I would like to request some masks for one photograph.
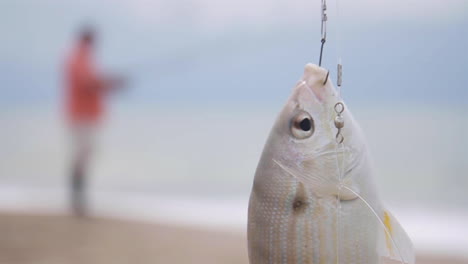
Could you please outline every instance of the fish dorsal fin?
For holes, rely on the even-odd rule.
[[[415,259],[414,252],[412,243],[409,237],[405,231],[401,226],[397,220],[389,211],[385,210],[383,214],[382,220],[385,226],[384,230],[385,242],[385,252],[383,257],[382,255],[382,264],[389,264],[398,263],[402,264],[402,259],[404,264],[415,264]]]

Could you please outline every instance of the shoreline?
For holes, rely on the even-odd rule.
[[[78,218],[70,215],[20,214],[1,212],[0,220],[0,263],[16,264],[37,263],[57,264],[72,263],[85,263],[89,264],[108,263],[192,263],[217,264],[223,258],[223,263],[234,264],[247,263],[247,259],[245,237],[227,232],[149,223],[138,221],[102,218]]]
[[[215,199],[208,197],[181,195],[159,195],[118,192],[107,192],[91,190],[90,195],[90,214],[99,218],[123,219],[133,221],[213,230],[226,231],[233,233],[244,232],[247,224],[247,215],[248,195],[228,196]],[[468,252],[465,247],[468,243],[468,231],[465,227],[468,220],[468,213],[461,210],[452,210],[448,208],[426,207],[414,205],[403,207],[395,206],[387,207],[405,229],[412,240],[416,250],[425,254],[448,255],[468,258]],[[59,215],[68,213],[67,194],[66,189],[60,188],[39,189],[0,185],[0,212],[15,212],[23,214],[52,214]]]
[[[215,199],[208,197],[172,195],[155,195],[115,192],[92,191],[90,193],[90,212],[93,217],[105,219],[120,219],[134,222],[186,228],[192,228],[233,233],[245,233],[247,222],[247,208],[248,196],[219,197]],[[465,246],[468,242],[468,231],[465,227],[468,220],[468,214],[461,211],[450,210],[446,208],[429,208],[414,205],[409,207],[401,207],[395,206],[388,208],[409,234],[417,252],[423,254],[455,256],[468,259],[468,253]],[[24,215],[63,215],[68,213],[67,194],[64,189],[28,189],[11,186],[0,186],[0,212]]]
[[[248,264],[247,251],[247,245],[245,232],[235,232],[227,230],[182,226],[175,224],[165,224],[134,220],[126,220],[100,217],[78,218],[64,214],[38,214],[7,212],[0,212],[0,263],[18,264],[35,263],[117,263],[178,263],[209,264],[213,263]],[[468,264],[468,259],[432,254],[419,254],[417,258],[417,264]]]

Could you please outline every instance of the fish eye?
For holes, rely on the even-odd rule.
[[[291,131],[294,137],[298,139],[304,139],[310,137],[314,132],[314,122],[312,117],[307,112],[301,111],[303,112],[300,112],[293,118],[291,126]]]

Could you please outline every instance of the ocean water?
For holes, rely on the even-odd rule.
[[[142,105],[130,107],[120,105],[113,108],[108,119],[99,130],[89,183],[91,206],[94,214],[99,215],[222,229],[245,231],[248,198],[256,166],[265,141],[279,108],[245,108],[241,110],[225,107],[185,108],[160,108]],[[461,136],[467,134],[467,123],[456,106],[435,107],[426,105],[389,107],[384,105],[360,108],[351,106],[351,110],[366,134],[376,169],[376,180],[384,201],[401,222],[413,239],[417,250],[465,255],[468,235],[465,224],[468,220],[468,198],[464,193],[468,185],[466,174],[468,170],[467,140]],[[69,132],[62,121],[61,112],[51,107],[34,108],[30,107],[0,113],[2,127],[0,155],[0,210],[67,212],[67,190],[70,147]]]

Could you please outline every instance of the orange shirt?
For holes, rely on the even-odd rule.
[[[66,68],[67,90],[66,92],[67,96],[66,100],[67,116],[72,123],[97,123],[102,115],[103,107],[103,91],[99,85],[98,85],[100,81],[94,69],[89,48],[83,45],[79,45],[67,62]]]

